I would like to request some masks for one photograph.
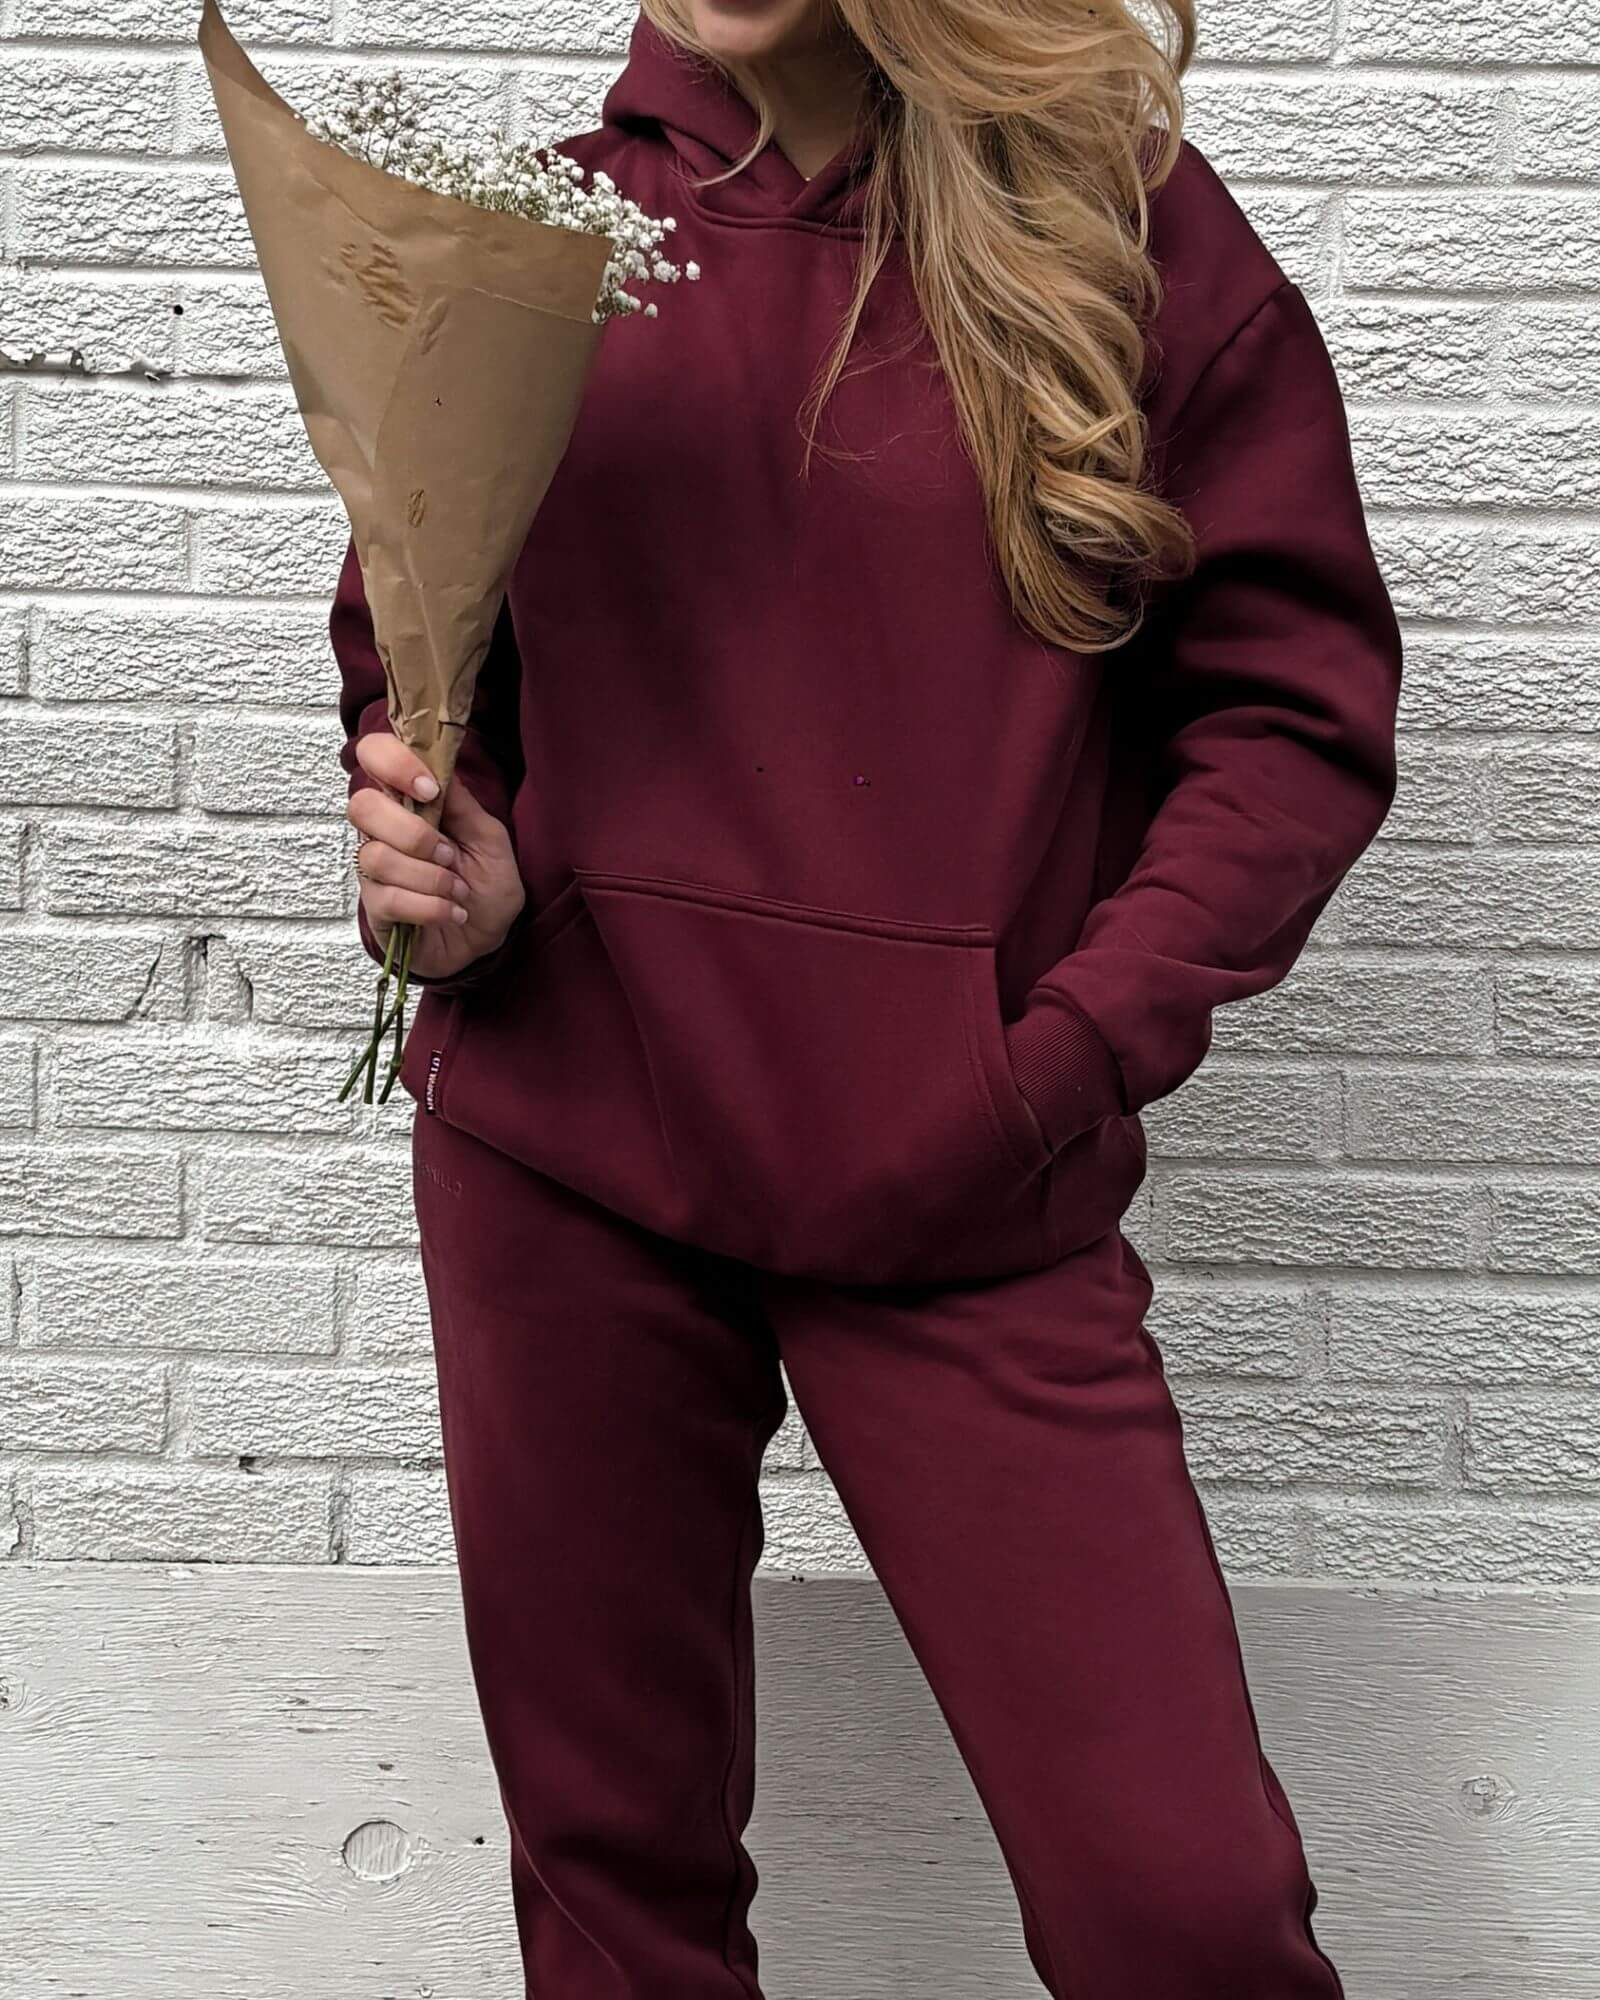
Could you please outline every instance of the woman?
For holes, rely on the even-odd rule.
[[[1178,125],[1191,10],[1172,0],[1166,53],[1112,0],[649,0],[598,130],[571,148],[653,212],[678,215],[673,255],[704,267],[653,322],[611,330],[571,450],[521,556],[437,836],[400,803],[430,787],[391,734],[357,568],[347,560],[334,611],[368,951],[400,920],[422,923],[425,994],[404,1056],[449,1483],[474,1672],[513,1836],[514,1895],[530,1992],[573,2000],[759,1994],[744,1830],[753,1800],[750,1574],[761,1550],[758,1465],[787,1405],[778,1366],[956,1737],[1011,1870],[1034,1968],[1057,2000],[1326,2000],[1342,1989],[1310,1926],[1316,1901],[1291,1808],[1260,1748],[1229,1606],[1145,1315],[1153,1284],[1119,1225],[1146,1171],[1140,1113],[1201,1063],[1214,1008],[1278,982],[1392,802],[1400,640],[1367,537],[1336,378],[1309,309]]]

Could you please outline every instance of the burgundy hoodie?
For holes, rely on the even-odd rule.
[[[573,442],[514,571],[459,769],[476,796],[510,826],[529,901],[503,945],[421,996],[401,1077],[422,1108],[653,1229],[766,1267],[844,1282],[954,1282],[1040,1268],[1119,1223],[1147,1169],[1140,1110],[1187,1079],[1208,1051],[1213,1009],[1278,983],[1392,802],[1401,638],[1368,540],[1337,377],[1310,309],[1192,144],[1152,203],[1152,249],[1166,281],[1145,386],[1154,479],[1194,522],[1199,568],[1158,593],[1134,642],[1092,657],[1044,644],[1013,616],[990,551],[982,498],[898,255],[877,282],[852,371],[831,401],[808,484],[798,411],[849,301],[863,158],[850,147],[807,183],[775,145],[720,187],[692,187],[740,157],[757,128],[746,100],[641,22],[598,129],[568,148],[653,213],[678,217],[671,255],[702,264],[703,279],[658,292],[661,317],[610,326]],[[331,617],[347,734],[388,727],[383,678],[352,553]]]

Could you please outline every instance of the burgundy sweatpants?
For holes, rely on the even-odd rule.
[[[746,1920],[757,1877],[740,1839],[754,1805],[751,1575],[763,1543],[757,1484],[763,1450],[786,1412],[780,1356],[799,1410],[967,1764],[1016,1885],[1031,1962],[1055,2000],[1338,2000],[1343,1987],[1310,1928],[1316,1900],[1290,1805],[1261,1751],[1228,1596],[1182,1450],[1179,1420],[1143,1318],[1152,1284],[1120,1230],[1039,1273],[950,1289],[851,1289],[767,1274],[658,1237],[421,1111],[413,1122],[415,1190],[435,1340],[447,1473],[473,1673],[512,1836],[513,1892],[529,1995],[544,2000],[758,2000],[757,1948]]]

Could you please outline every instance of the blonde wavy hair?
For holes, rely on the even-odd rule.
[[[981,479],[995,553],[1017,614],[1045,640],[1083,653],[1112,650],[1141,627],[1148,582],[1189,571],[1195,542],[1184,515],[1144,486],[1149,438],[1138,398],[1148,321],[1161,300],[1161,280],[1148,250],[1148,197],[1176,164],[1184,123],[1181,81],[1194,53],[1194,0],[1145,0],[1146,26],[1124,0],[829,0],[840,23],[857,41],[871,72],[865,115],[871,148],[858,283],[838,341],[805,406],[812,443],[819,414],[844,372],[872,285],[897,232],[903,239],[921,311],[951,391],[965,448]],[[643,13],[677,44],[713,61],[693,33],[688,0],[643,0]],[[760,132],[737,172],[772,138],[773,117],[752,78],[732,75],[760,114]]]

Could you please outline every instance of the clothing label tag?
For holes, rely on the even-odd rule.
[[[425,1091],[425,1108],[428,1113],[436,1113],[436,1084],[442,1062],[442,1049],[434,1048],[431,1053]]]

